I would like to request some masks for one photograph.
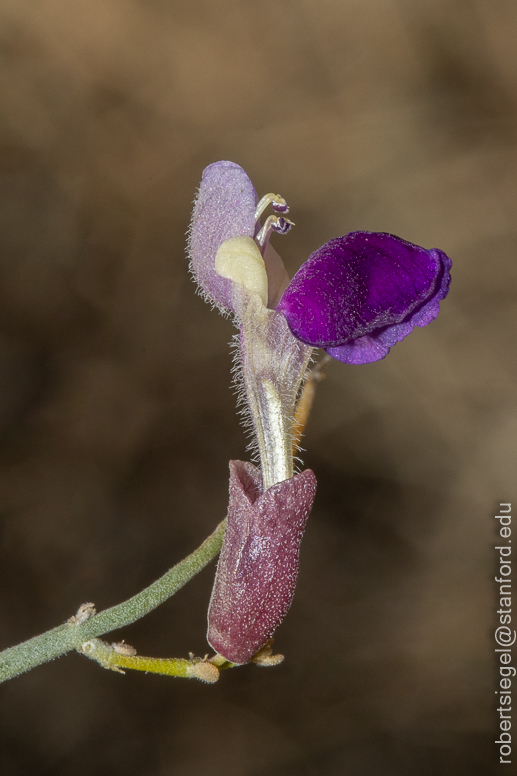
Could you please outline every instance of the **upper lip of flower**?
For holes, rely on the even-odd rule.
[[[215,269],[215,256],[220,246],[228,239],[245,236],[254,240],[263,255],[269,287],[268,305],[284,316],[293,335],[308,345],[326,348],[334,358],[351,363],[366,363],[383,358],[394,344],[404,338],[416,326],[425,326],[437,316],[440,302],[449,291],[451,260],[439,249],[427,250],[388,233],[354,232],[332,240],[313,253],[290,282],[281,260],[270,244],[268,230],[275,222],[268,218],[269,226],[261,231],[256,212],[258,198],[252,183],[243,169],[232,162],[216,162],[205,169],[195,207],[190,232],[191,266],[205,294],[222,309],[235,311],[232,299],[232,280],[218,275]],[[259,202],[259,217],[264,205],[272,204],[277,212],[286,212],[286,202],[276,195],[268,195]],[[283,230],[285,222],[274,216],[278,232]]]
[[[233,162],[223,161],[212,164],[205,168],[194,207],[189,233],[188,244],[191,270],[199,285],[202,294],[222,311],[227,312],[232,310],[232,281],[217,275],[215,268],[215,257],[220,244],[233,237],[246,236],[253,238],[256,232],[255,210],[258,198],[252,183],[242,168]]]

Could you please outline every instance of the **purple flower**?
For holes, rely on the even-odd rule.
[[[221,309],[236,311],[232,296],[233,281],[216,273],[216,256],[223,243],[230,238],[246,237],[250,245],[253,241],[263,255],[267,280],[267,303],[284,316],[293,335],[307,345],[324,348],[334,359],[353,364],[369,363],[384,358],[392,346],[408,335],[415,326],[424,327],[435,319],[439,311],[439,303],[448,294],[451,260],[439,249],[426,250],[390,234],[358,231],[331,240],[311,255],[287,286],[285,270],[278,255],[270,248],[268,239],[260,241],[260,212],[256,213],[257,197],[254,187],[242,168],[231,162],[219,162],[206,167],[192,219],[190,246],[192,269],[205,294]],[[277,218],[270,228],[280,232],[282,219]]]
[[[224,313],[232,313],[238,328],[238,373],[242,378],[241,398],[253,431],[260,467],[232,461],[228,520],[209,610],[208,641],[224,658],[233,663],[246,663],[265,645],[290,608],[296,582],[300,541],[313,502],[316,480],[310,469],[295,475],[293,459],[293,423],[296,404],[313,348],[322,347],[336,359],[356,365],[381,359],[416,326],[424,326],[433,321],[449,288],[451,260],[440,250],[426,250],[386,233],[354,232],[328,242],[308,259],[290,283],[281,259],[268,241],[272,231],[286,233],[293,224],[286,218],[287,204],[280,195],[268,194],[259,200],[251,181],[240,166],[223,160],[205,169],[194,208],[189,237],[190,266],[203,295]],[[274,212],[261,224],[261,216],[270,205]]]
[[[230,498],[225,539],[220,557],[208,615],[209,627],[207,638],[214,650],[236,665],[246,663],[265,645],[285,616],[292,602],[298,573],[299,548],[316,490],[316,478],[310,469],[263,491],[261,472],[251,464],[233,460],[230,464]]]

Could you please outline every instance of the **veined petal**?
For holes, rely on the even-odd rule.
[[[277,308],[283,313],[293,334],[305,343],[327,349],[331,356],[348,363],[368,363],[385,357],[392,346],[409,334],[415,325],[425,326],[438,315],[439,301],[447,295],[449,286],[451,261],[441,250],[426,250],[387,233],[353,232],[343,237],[334,239],[317,250],[299,270],[284,293]]]
[[[189,252],[191,269],[202,291],[221,311],[233,310],[232,298],[232,281],[217,274],[215,267],[215,257],[218,249],[222,243],[230,238],[248,236],[253,238],[255,233],[255,213],[258,197],[251,181],[243,169],[238,165],[229,161],[221,161],[210,165],[204,170],[193,212],[189,235]]]
[[[263,492],[261,471],[251,464],[233,460],[230,464],[230,498],[226,531],[220,556],[209,609],[207,638],[212,648],[232,663],[241,664],[248,662],[259,649],[265,645],[284,618],[293,599],[298,572],[299,550],[306,522],[312,506],[316,488],[316,478],[310,469],[277,484]]]

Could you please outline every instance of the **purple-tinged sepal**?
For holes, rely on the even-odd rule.
[[[234,311],[232,297],[232,280],[224,277],[217,273],[215,265],[216,254],[222,243],[232,238],[241,237],[254,238],[256,227],[256,218],[255,214],[258,198],[252,182],[240,166],[230,161],[219,161],[205,168],[194,207],[189,234],[189,253],[191,270],[203,294],[223,312]]]
[[[234,664],[245,664],[266,644],[289,610],[294,594],[298,572],[300,544],[316,491],[316,478],[310,469],[274,485],[263,493],[261,470],[249,463],[231,461],[230,466],[230,496],[226,531],[218,564],[208,615],[208,641],[215,651]]]
[[[410,333],[415,326],[425,326],[437,317],[440,302],[449,292],[451,260],[440,249],[427,250],[388,233],[352,232],[332,240],[313,253],[296,274],[283,295],[276,309],[284,315],[293,334],[306,344],[324,348],[335,358],[346,363],[357,364],[369,363],[384,358],[391,347]]]

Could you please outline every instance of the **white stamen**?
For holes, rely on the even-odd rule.
[[[290,231],[294,223],[288,219],[272,215],[267,218],[263,226],[255,237],[256,241],[263,249],[270,237],[272,230],[280,234],[285,234]]]
[[[289,208],[284,198],[276,194],[270,193],[263,196],[258,203],[255,212],[255,220],[257,222],[269,205],[271,205],[274,211],[285,214],[289,212]]]

